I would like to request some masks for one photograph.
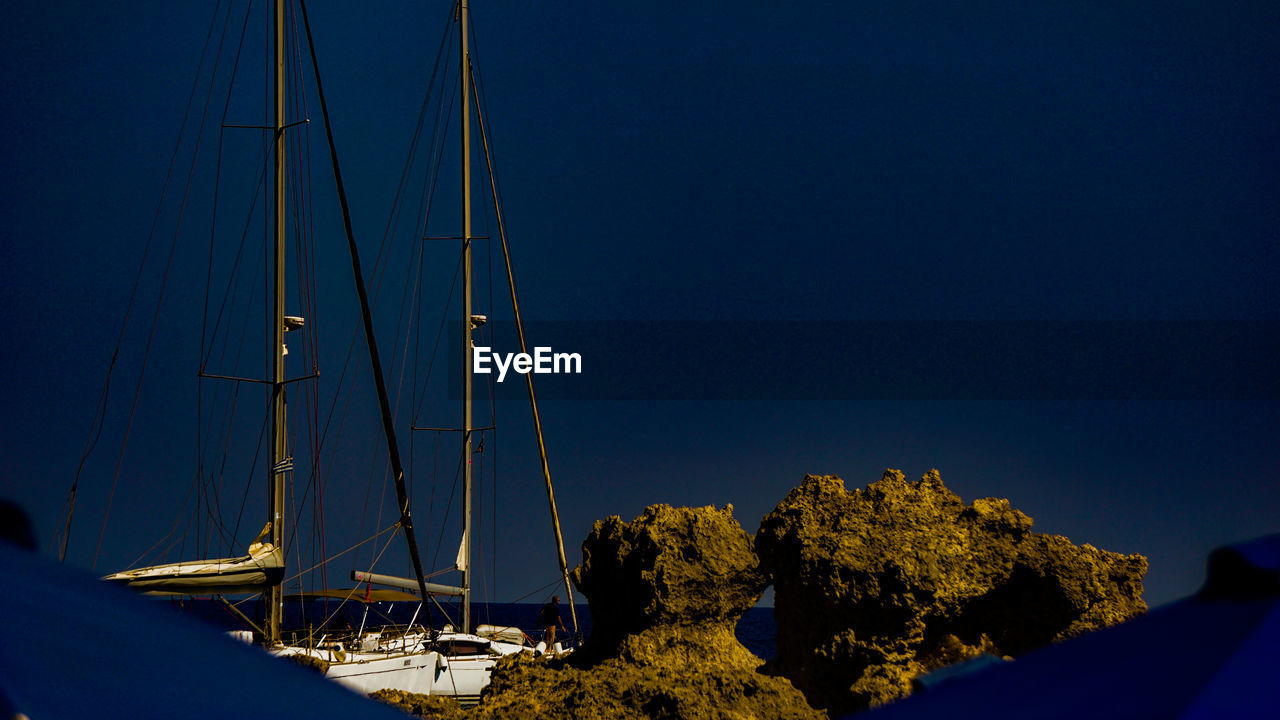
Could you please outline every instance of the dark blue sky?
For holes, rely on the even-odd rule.
[[[807,472],[837,473],[858,487],[894,466],[915,477],[934,466],[961,497],[1006,496],[1049,533],[1151,558],[1147,598],[1159,604],[1195,590],[1209,548],[1280,529],[1280,384],[1272,364],[1280,318],[1275,289],[1280,202],[1278,8],[1271,3],[1008,7],[1004,3],[782,4],[546,4],[476,2],[477,47],[525,312],[581,351],[591,378],[550,383],[544,417],[570,559],[595,518],[636,515],[647,503],[732,504],[747,531]],[[66,3],[48,7],[5,7],[0,25],[1,299],[5,323],[2,493],[25,504],[47,545],[89,429],[213,9]],[[359,11],[318,1],[310,10],[358,235],[369,260],[376,253],[448,8],[403,3]],[[129,562],[167,531],[192,475],[194,347],[189,319],[200,317],[209,194],[198,177],[99,570]],[[500,491],[498,599],[515,599],[555,576],[521,400],[512,395],[498,411],[512,426],[499,470],[512,475]],[[322,337],[340,348],[321,360],[325,383],[337,379],[354,315],[348,273],[323,154],[314,163]],[[141,351],[123,357],[107,431],[84,476],[72,562],[89,565]],[[345,431],[326,501],[329,512],[362,506],[377,430],[366,410]],[[649,354],[620,342],[609,333],[638,326],[651,334]],[[447,480],[431,506],[417,510],[433,546]],[[378,330],[389,347],[396,333],[391,280]],[[453,273],[448,259],[427,282],[436,303]],[[312,147],[323,148],[314,93],[309,94]],[[167,251],[174,216],[171,196],[158,242]],[[456,423],[456,410],[440,406],[430,424]],[[350,534],[329,548],[354,541],[358,522],[330,521]],[[229,122],[254,122],[246,101]]]

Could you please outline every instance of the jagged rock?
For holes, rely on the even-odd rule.
[[[501,659],[472,717],[489,719],[552,718],[657,718],[722,719],[771,718],[815,720],[826,716],[808,707],[802,695],[786,680],[757,672],[763,662],[740,644],[732,631],[743,613],[757,601],[766,585],[748,536],[732,516],[732,508],[676,508],[658,504],[628,524],[615,517],[597,522],[583,545],[583,561],[572,577],[592,606],[593,634],[585,647],[562,660],[517,656]]]
[[[768,669],[791,679],[813,705],[838,714],[882,704],[908,694],[913,676],[984,652],[1013,657],[1042,645],[1129,619],[1145,611],[1141,580],[1147,568],[1146,558],[1073,545],[1067,538],[1031,532],[1032,520],[1001,498],[979,499],[968,505],[944,486],[936,470],[915,483],[907,482],[901,472],[892,470],[863,490],[848,492],[837,476],[808,476],[763,520],[754,542],[763,567],[773,575],[779,653]]]
[[[433,696],[388,689],[370,693],[368,697],[393,706],[414,717],[430,718],[432,720],[460,720],[468,716],[453,698],[444,696]]]
[[[626,524],[616,515],[596,523],[582,546],[582,564],[573,571],[573,580],[589,601],[593,622],[591,644],[598,652],[611,653],[626,636],[660,625],[735,626],[745,611],[754,605],[767,585],[767,576],[759,570],[751,539],[732,515],[732,505],[720,511],[710,506],[698,509],[653,505],[632,522]]]

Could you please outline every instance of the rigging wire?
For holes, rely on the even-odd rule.
[[[337,153],[328,112],[305,4],[300,3],[316,80],[317,93],[325,123],[325,127],[348,247],[350,252],[353,274],[361,301],[362,324],[367,336],[371,367],[377,388],[382,421],[391,469],[396,481],[398,499],[401,511],[401,520],[414,570],[425,605],[427,593],[419,554],[412,525],[411,509],[407,501],[399,453],[372,325],[371,312],[361,271],[359,256],[352,229],[349,209],[337,157]]]
[[[255,445],[255,450],[246,479],[245,488],[237,518],[236,524],[232,532],[232,537],[237,537],[246,505],[250,488],[252,484],[250,480],[257,473],[257,465],[261,455],[268,423],[268,416],[264,413]],[[224,452],[223,465],[225,469],[226,456]],[[229,431],[228,433],[228,445],[229,443]]]
[[[491,587],[493,595],[487,597],[491,602],[497,594],[497,568],[499,556],[497,538],[497,501],[499,485],[497,470],[497,434],[498,422],[496,381],[493,374],[489,374],[486,382],[490,411],[490,426],[494,429],[492,435],[491,450],[492,454],[490,496],[492,506],[490,527],[491,537],[490,551],[493,559],[489,566],[492,580]],[[485,226],[486,248],[485,258],[488,294],[488,307],[492,313],[495,306],[493,292],[493,230],[490,224],[490,216],[488,212],[483,214]],[[490,347],[496,344],[496,324],[491,324],[487,327]],[[489,195],[488,190],[482,182],[481,191],[483,195]],[[477,113],[479,117],[479,94],[476,92]],[[473,66],[473,73],[479,71]]]
[[[239,291],[243,276],[240,269],[249,232],[253,225],[253,220],[261,190],[265,194],[264,186],[267,165],[265,158],[271,147],[272,142],[263,142],[257,165],[261,170],[257,175],[253,188],[249,195],[250,203],[241,234],[240,240],[212,329],[208,331],[208,289],[206,296],[202,336],[210,338],[208,342],[202,341],[201,374],[206,373],[214,348],[213,338],[220,337],[222,322],[227,316],[232,298],[244,298],[246,311],[253,303],[254,294],[245,295]],[[231,397],[226,404],[223,423],[216,425],[227,429],[221,445],[220,469],[215,473],[211,472],[207,482],[217,484],[214,478],[225,477],[234,417],[238,404],[240,384],[235,382]],[[220,528],[228,546],[234,546],[239,527],[243,519],[245,501],[255,471],[245,477],[245,495],[242,499],[234,530],[228,535]],[[244,30],[242,27],[241,42],[238,48],[223,114],[224,126],[243,51]],[[238,369],[244,349],[248,327],[247,323],[242,326],[232,367]],[[218,169],[215,177],[220,186],[222,172],[221,168],[225,135],[225,127],[219,137]],[[225,366],[231,335],[223,335],[218,365]],[[216,229],[211,225],[209,268],[211,272]],[[262,265],[254,264],[255,272],[249,286],[255,289]],[[219,192],[215,191],[213,219],[216,225]],[[246,9],[245,29],[250,18],[250,10]],[[213,517],[212,521],[225,527],[225,522]],[[211,409],[211,426],[213,413]]]
[[[234,297],[245,297],[239,290],[240,267],[249,233],[253,225],[253,218],[258,206],[258,200],[264,190],[267,168],[266,157],[260,154],[257,165],[262,169],[256,176],[256,181],[250,195],[250,202],[239,244],[229,275],[228,283],[225,288],[213,326],[209,334],[213,337],[218,337],[224,316],[235,310],[229,306]],[[201,357],[201,372],[206,372],[213,350],[213,339],[209,341],[208,353]],[[251,282],[251,287],[256,286],[261,266],[255,263],[255,274]],[[224,340],[223,353],[219,360],[220,364],[225,359],[226,345]],[[268,146],[263,152],[270,150]]]
[[[231,88],[235,87],[252,7],[247,4],[229,81],[227,99],[224,105],[220,123],[214,177],[214,184],[210,228],[209,255],[206,270],[206,280],[201,319],[201,355],[200,372],[196,376],[197,402],[196,429],[197,451],[197,483],[204,472],[205,451],[203,423],[204,384],[200,375],[205,369],[204,350],[208,342],[209,303],[212,286],[212,275],[216,232],[225,140],[225,128],[230,106]]]
[[[490,373],[486,384],[489,397],[491,418],[490,425],[494,428],[492,445],[493,461],[491,465],[492,478],[490,496],[492,505],[490,526],[491,536],[490,551],[493,558],[490,568],[493,595],[490,600],[497,595],[497,560],[499,556],[497,540],[497,501],[498,495],[497,452],[498,444],[496,435],[498,425],[496,383],[494,376]],[[493,230],[490,224],[490,214],[486,211],[483,215],[485,224],[486,246],[486,271],[488,282],[488,303],[491,310],[496,307],[493,296]],[[476,85],[476,91],[473,95],[477,110],[477,119],[482,118],[482,97],[478,89],[483,87],[480,71],[479,52],[474,16],[471,23],[472,34],[471,43],[472,56],[477,58],[472,64],[472,76]],[[496,324],[490,331],[491,345],[496,339]],[[481,194],[491,195],[486,187],[481,183]],[[490,199],[496,204],[497,200],[491,197]]]
[[[348,593],[338,605],[338,607],[320,623],[317,629],[321,629],[327,626],[336,616],[355,593],[360,589],[359,585],[355,585]],[[393,536],[387,539],[387,541],[375,556],[374,563],[376,563],[390,546],[395,537]],[[398,522],[394,527],[402,527]]]
[[[526,352],[526,344],[519,310],[517,289],[512,266],[501,209],[501,191],[495,171],[495,162],[482,111],[483,88],[478,77],[473,74],[477,99],[478,125],[488,168],[498,232],[502,248],[517,334],[522,352]],[[526,374],[525,378],[538,444],[540,457],[560,568],[574,626],[574,632],[578,632],[577,614],[573,600],[573,592],[564,551],[563,539],[554,495],[546,449],[544,441],[532,374]]]
[[[291,23],[291,47],[294,61],[290,77],[294,90],[292,96],[294,115],[303,121],[302,132],[291,134],[294,149],[290,156],[296,181],[292,184],[296,251],[297,287],[299,309],[309,326],[304,337],[305,356],[310,362],[310,374],[313,378],[319,374],[319,315],[315,297],[315,231],[310,138],[310,115],[303,72],[302,41],[299,35],[298,13],[292,3],[287,6]],[[320,403],[318,381],[301,383],[299,389],[302,411],[298,416],[307,418],[303,430],[307,440],[309,471],[286,545],[294,547],[301,565],[301,547],[296,541],[301,525],[301,515],[313,490],[310,554],[312,562],[327,555],[323,505],[324,476],[322,471],[321,452],[324,437],[319,430]],[[298,493],[296,473],[289,473],[290,487],[296,499]],[[321,583],[327,585],[327,568],[321,568]],[[298,433],[298,427],[291,427],[291,432]]]
[[[311,182],[309,117],[305,87],[300,69],[302,65],[301,49],[296,12],[291,4],[289,10],[292,22],[291,49],[294,59],[291,76],[294,117],[302,118],[302,132],[292,134],[292,148],[290,168],[294,179],[292,200],[298,284],[298,302],[313,331],[308,333],[304,356],[310,360],[313,376],[319,369],[315,345],[314,258],[314,236],[313,205],[311,201]],[[286,546],[300,553],[296,539],[301,527],[301,515],[314,488],[315,500],[311,503],[313,514],[311,551],[313,562],[317,552],[324,556],[323,517],[321,510],[321,487],[317,446],[318,398],[314,382],[307,382],[300,391],[305,417],[309,418],[304,428],[311,457],[311,471],[299,500],[296,483],[291,482],[292,493],[295,500],[294,519]],[[297,427],[289,427],[291,435],[299,431]],[[298,447],[297,443],[291,442],[290,447]],[[296,479],[291,473],[291,481]]]
[[[442,35],[431,74],[411,139],[410,145],[392,203],[392,212],[385,227],[378,255],[379,260],[385,247],[397,224],[403,196],[413,167],[427,112],[430,106],[443,61],[445,50],[452,47],[453,27],[450,21]],[[438,110],[433,127],[432,139],[430,147],[435,150],[442,110]],[[435,104],[438,109],[444,105],[442,101]],[[443,94],[443,84],[438,91]]]
[[[131,569],[138,565],[142,560],[158,546],[173,536],[176,532],[183,516],[182,511],[191,500],[196,487],[194,483],[188,488],[188,493],[179,509],[179,511],[175,516],[175,521],[169,532],[158,540],[140,555],[131,563],[127,565],[125,569]]]
[[[373,284],[373,303],[375,303],[380,287],[380,269],[383,265],[384,253],[392,224],[390,219],[374,263]],[[339,380],[339,388],[341,388],[352,360],[359,332],[358,325],[353,327],[343,368]],[[418,123],[419,129],[415,134],[412,147],[416,145],[418,135],[430,103],[431,87],[430,85],[420,110]],[[412,151],[401,175],[400,185],[397,190],[396,201],[397,206],[412,163]],[[361,533],[367,522],[369,501],[372,491],[372,475],[366,489],[365,508],[361,515]],[[330,411],[322,438],[327,434],[336,407],[338,395],[335,395],[335,403]],[[350,406],[350,394],[344,404],[343,414],[339,420],[339,433],[344,422]],[[440,58],[450,34],[447,30],[441,42],[441,47],[437,54],[437,71],[440,64]],[[383,504],[381,500],[377,505],[379,518],[376,524],[380,525],[381,510]],[[360,363],[360,358],[356,356],[356,368]],[[385,485],[382,495],[385,499]],[[433,70],[433,83],[436,76]]]
[[[216,471],[211,468],[210,473],[211,483],[215,477],[219,481],[226,477],[234,425],[233,421],[240,397],[241,383],[236,381],[223,411],[223,420],[219,426],[225,429],[213,454],[218,456]],[[256,466],[265,433],[268,416],[263,414],[253,460],[245,478],[242,499],[230,537],[237,537],[243,518],[249,490],[256,472]],[[229,367],[240,368],[243,353],[247,345],[248,322],[242,324],[234,357]],[[251,210],[243,229],[233,268],[233,279],[238,270],[244,248],[244,244],[251,226],[253,210]],[[231,342],[229,334],[223,341],[218,363],[220,367],[226,365],[226,355]],[[263,266],[255,264],[254,276],[248,285],[256,289],[258,276]],[[257,293],[252,293],[245,305],[251,305]],[[253,195],[256,199],[257,189],[256,185]]]
[[[480,594],[482,598],[490,598],[488,585],[483,568],[484,549],[483,542],[483,512],[478,512],[476,516],[476,525],[475,532],[477,537],[476,548],[477,552],[468,558],[468,574],[476,565],[481,568],[479,575]],[[473,460],[473,464],[479,465],[474,491],[476,495],[476,505],[483,509],[484,447],[484,432],[480,431],[480,442],[472,452],[473,455],[480,455],[479,460]],[[485,602],[486,623],[491,620],[488,613],[488,601]],[[477,562],[477,556],[481,561]]]
[[[387,223],[375,262],[374,283],[374,293],[375,299],[381,286],[383,262],[384,257],[389,257],[388,242],[398,224],[403,198],[422,134],[422,130],[432,98],[436,91],[442,57],[452,35],[451,27],[446,27],[436,54],[436,60],[420,110],[393,203],[393,209]],[[369,501],[372,491],[372,474],[366,489],[365,509],[361,517],[361,528],[366,521]],[[440,112],[438,110],[432,132],[432,138],[440,136]],[[381,510],[384,504],[381,499],[377,506],[378,524],[380,524]],[[386,486],[383,484],[382,493],[385,499]],[[427,195],[427,190],[424,185],[424,199]],[[443,92],[443,85],[439,85],[439,92]],[[419,203],[421,208],[430,203]],[[410,442],[412,459],[412,436]],[[443,107],[442,101],[436,106]],[[431,183],[433,192],[435,183]],[[435,146],[434,138],[431,147]],[[421,238],[426,233],[420,233]],[[430,154],[435,155],[434,149]]]
[[[315,450],[314,452],[317,458],[321,450],[325,444],[325,440],[333,426],[334,415],[337,411],[339,400],[342,396],[341,390],[345,385],[345,380],[349,369],[352,370],[351,361],[354,355],[354,346],[358,331],[358,327],[353,329],[353,333],[349,344],[346,361],[345,361],[337,382],[337,386],[339,390],[334,396],[334,402],[330,405],[323,431],[320,432],[318,442],[314,443]],[[259,166],[264,169],[259,176],[253,192],[251,194],[253,201],[250,208],[249,217],[246,221],[245,230],[241,237],[241,242],[231,274],[233,278],[240,277],[238,270],[249,228],[251,224],[251,218],[259,195],[258,191],[262,189],[265,176],[265,162]],[[223,296],[223,300],[220,306],[218,317],[215,323],[214,332],[215,336],[226,312],[229,298],[240,294],[233,292],[232,284],[228,284]],[[245,487],[245,493],[241,503],[240,513],[237,517],[236,532],[232,533],[233,538],[237,533],[243,514],[245,503],[250,485],[250,481],[247,481]],[[349,405],[350,397],[348,394],[347,401],[342,414],[338,419],[338,424],[337,433],[341,434],[347,412]],[[230,423],[228,423],[228,444],[224,446],[223,461],[224,469],[227,457],[226,449],[229,445]],[[254,466],[248,476],[251,479],[256,473],[257,456],[255,455],[254,462]],[[318,332],[313,331],[309,333],[314,348]],[[202,362],[202,372],[206,369],[209,359],[207,353]],[[317,462],[313,462],[312,469],[312,479],[315,480],[316,467],[320,464]],[[315,359],[319,356],[313,352],[311,356],[313,360],[313,369],[315,369]],[[314,241],[311,245],[311,255],[314,256]],[[316,314],[313,309],[308,316],[314,318]],[[269,144],[263,147],[263,153],[269,150]],[[258,443],[259,453],[261,450],[261,434]],[[304,133],[304,135],[309,143],[309,133]],[[356,361],[356,368],[359,368],[359,360],[357,356]],[[228,412],[232,412],[234,407],[234,397],[232,407]],[[314,292],[310,293],[314,304]],[[243,335],[240,348],[243,349]],[[314,258],[310,264],[314,268]],[[317,323],[313,323],[312,328],[317,327]],[[256,285],[256,275],[255,280],[251,285]],[[302,153],[306,156],[309,157],[309,153]],[[238,397],[238,383],[236,392]],[[314,223],[311,223],[311,227],[314,228]],[[314,388],[314,384],[310,387]],[[320,487],[324,487],[322,483]]]
[[[109,362],[103,388],[95,414],[95,428],[91,427],[90,434],[75,473],[65,506],[66,521],[62,530],[60,544],[55,533],[54,544],[59,545],[59,562],[64,561],[69,543],[75,504],[80,476],[87,460],[99,441],[104,425],[111,381],[147,262],[183,140],[209,47],[221,8],[221,1],[215,7],[184,112],[182,121],[162,186],[161,193],[131,291],[119,334]]]
[[[444,330],[447,324],[449,311],[452,306],[451,301],[461,270],[463,255],[460,249],[454,273],[447,296],[450,300],[442,312],[426,373],[422,381],[424,391],[419,395],[417,407],[414,412],[414,417],[418,417],[425,402],[426,392],[426,387],[430,380]]]
[[[226,29],[230,16],[230,6],[228,6],[227,18],[215,57],[209,85],[192,155],[192,162],[188,172],[182,200],[179,209],[169,253],[162,278],[158,297],[133,399],[126,424],[121,450],[114,472],[103,520],[90,569],[96,567],[109,517],[112,503],[119,478],[141,391],[142,383],[154,339],[167,284],[190,191],[213,90],[218,70],[222,45],[226,37]]]
[[[454,94],[451,89],[448,111],[442,98],[438,103],[429,146],[427,179],[424,183],[419,202],[417,229],[420,277],[430,212],[441,172],[444,143],[452,117],[452,99]],[[449,289],[445,294],[445,302],[427,370],[421,383],[422,395],[418,394],[418,362],[414,362],[410,419],[411,428],[419,417],[443,332],[452,304],[452,299],[464,257],[464,250],[460,247]],[[418,291],[415,305],[418,310],[416,317],[417,337],[420,342],[422,318],[421,306],[424,292]],[[430,506],[428,510],[428,519],[434,517],[434,506],[436,475],[433,474]],[[441,54],[437,54],[437,66],[433,71],[427,98],[431,97],[430,89],[435,83],[441,61]],[[433,566],[438,558],[440,545],[436,544]],[[444,51],[445,41],[451,36],[447,33],[440,48],[440,52]],[[420,356],[420,348],[415,351],[415,359]],[[412,145],[416,146],[419,138],[415,137]],[[412,447],[413,438],[411,429],[410,443]],[[453,88],[458,87],[456,76]],[[443,94],[443,83],[439,90]]]
[[[465,449],[460,448],[458,452],[458,462],[456,466],[453,480],[449,496],[445,506],[442,512],[447,515],[452,506],[462,471],[462,465],[465,460]],[[433,565],[438,562],[440,550],[443,545],[443,537],[446,527],[444,523],[441,523],[435,547],[435,553],[432,560]]]
[[[287,578],[285,582],[291,582],[319,568],[322,568],[331,562],[351,552],[376,539],[386,533],[395,530],[401,526],[398,522],[359,542],[330,557],[327,557],[320,562],[309,567]]]

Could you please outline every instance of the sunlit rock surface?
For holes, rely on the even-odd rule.
[[[762,661],[741,645],[733,633],[738,619],[759,599],[767,580],[760,571],[750,538],[733,517],[731,507],[676,508],[658,504],[628,524],[615,516],[596,523],[583,545],[583,560],[572,577],[590,603],[594,630],[586,646],[564,660],[516,656],[502,659],[471,718],[669,718],[744,719],[751,718],[812,719],[826,717],[808,706],[804,698],[786,679],[758,673]]]
[[[937,470],[909,483],[900,471],[890,470],[865,489],[848,492],[838,476],[808,476],[763,520],[754,542],[762,565],[774,578],[779,653],[768,669],[791,679],[815,707],[827,708],[834,715],[878,705],[908,694],[912,677],[983,652],[1012,657],[1037,647],[1134,617],[1147,609],[1141,597],[1147,559],[1075,545],[1063,537],[1031,532],[1032,520],[1003,499],[985,498],[967,504],[943,485]]]
[[[622,639],[647,629],[667,625],[696,627],[723,626],[731,631],[746,610],[757,602],[768,582],[767,575],[759,570],[751,539],[732,515],[732,507],[677,508],[656,504],[628,524],[615,516],[596,522],[582,546],[582,564],[573,571],[573,580],[589,601],[594,625],[590,642],[594,651],[609,654]]]

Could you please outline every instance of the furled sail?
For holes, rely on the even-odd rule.
[[[248,555],[232,558],[197,560],[144,567],[104,576],[103,580],[116,582],[131,588],[153,594],[188,595],[192,594],[258,592],[269,586],[279,584],[285,571],[282,550],[266,540],[271,529],[269,523],[248,548]]]
[[[417,592],[420,587],[418,581],[414,579],[361,571],[351,571],[350,577],[353,581],[375,583]],[[428,593],[435,595],[457,596],[463,594],[463,588],[459,587],[426,582],[425,585]]]

